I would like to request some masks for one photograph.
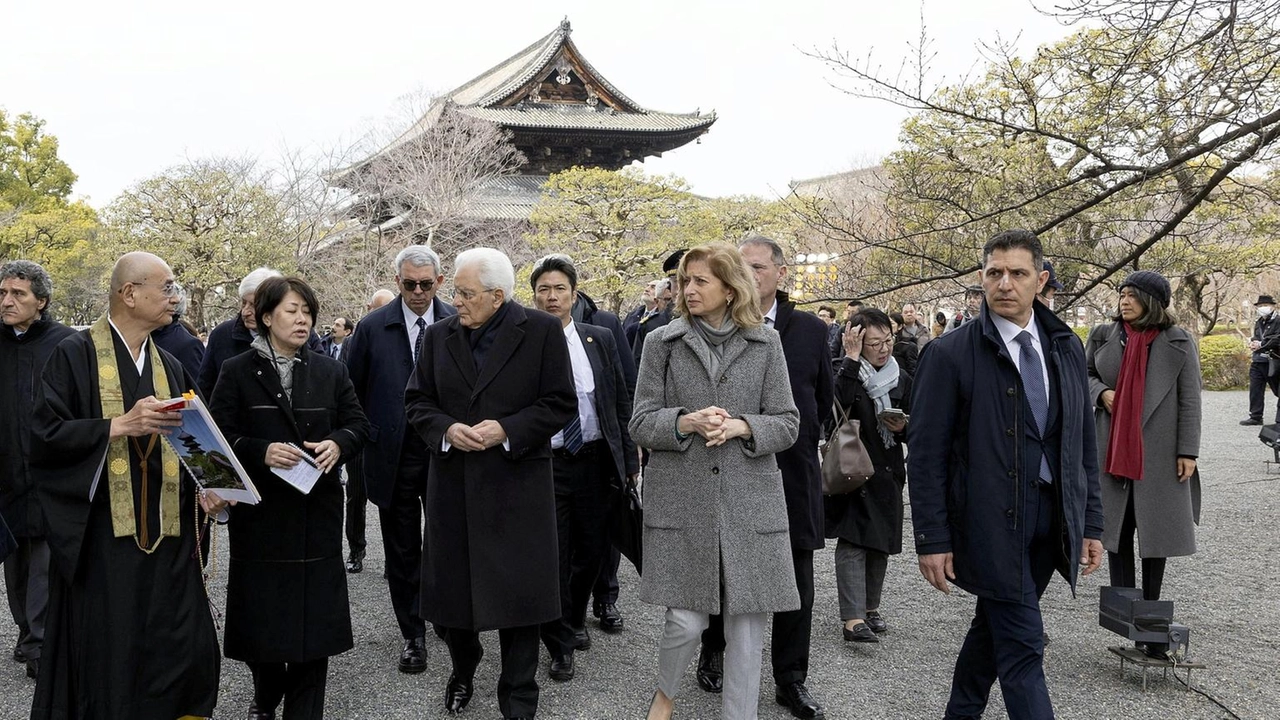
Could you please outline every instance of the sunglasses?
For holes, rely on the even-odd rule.
[[[423,280],[419,281],[409,280],[403,280],[401,284],[405,292],[412,293],[420,288],[424,293],[432,290],[435,284],[435,280]]]

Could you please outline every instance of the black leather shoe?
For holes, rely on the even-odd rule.
[[[427,664],[427,652],[424,637],[419,637],[406,641],[398,662],[399,672],[410,674],[416,674],[425,671]]]
[[[264,711],[259,709],[256,703],[251,703],[246,716],[246,720],[275,720],[275,715],[274,711]]]
[[[878,643],[879,639],[865,622],[856,624],[854,629],[842,628],[844,640],[848,642],[873,643]]]
[[[821,705],[812,698],[803,682],[795,682],[784,686],[777,687],[775,697],[777,703],[787,708],[792,716],[806,720],[821,720],[825,717]]]
[[[887,624],[878,611],[866,611],[865,623],[872,631],[878,635],[887,633],[888,629]]]
[[[713,693],[721,693],[723,688],[722,684],[723,678],[723,651],[708,651],[705,646],[701,649],[696,677],[699,685],[705,691]]]
[[[363,568],[362,558],[353,556],[348,559],[346,566],[346,572],[353,574],[362,572]]]
[[[572,651],[567,655],[562,657],[552,658],[549,675],[553,681],[560,682],[567,682],[573,679],[575,675],[574,661]]]
[[[599,612],[595,613],[600,620],[600,628],[605,632],[611,634],[621,632],[624,628],[624,620],[613,603],[607,603],[599,607]]]
[[[446,687],[445,702],[445,710],[451,714],[458,714],[468,705],[473,693],[473,682],[472,678],[460,679],[455,675],[451,674]]]
[[[574,650],[587,650],[591,648],[592,642],[589,634],[585,627],[581,628],[575,628],[573,631],[573,641],[572,645]]]
[[[1263,424],[1262,419],[1248,418],[1247,419],[1240,421],[1238,425],[1245,426],[1259,426]]]

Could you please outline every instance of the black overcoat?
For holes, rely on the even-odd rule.
[[[484,630],[540,624],[560,617],[558,550],[550,439],[576,415],[577,401],[567,346],[560,321],[550,315],[510,302],[488,351],[482,367],[475,366],[466,333],[455,315],[428,328],[420,361],[406,390],[408,420],[433,452],[427,479],[425,545],[421,587],[424,619],[449,628]],[[487,419],[499,421],[507,435],[509,450],[500,445],[477,453],[443,448],[447,429],[457,421],[471,426]]]
[[[175,318],[170,324],[157,329],[152,332],[151,336],[158,346],[167,351],[172,355],[183,365],[184,369],[194,377],[199,375],[206,349],[205,345],[193,335]]]
[[[799,437],[791,448],[777,453],[776,459],[782,474],[789,522],[791,544],[794,548],[814,550],[824,547],[824,511],[818,449],[823,427],[831,413],[833,398],[832,364],[826,348],[827,326],[816,316],[803,312],[797,312],[785,293],[778,292],[776,301],[778,305],[774,327],[781,337],[793,398],[800,415]]]
[[[253,349],[224,363],[209,409],[263,498],[261,504],[232,507],[229,524],[230,564],[228,569],[225,656],[245,661],[292,662],[320,659],[343,652],[353,646],[342,544],[344,498],[337,468],[323,476],[306,496],[274,474],[264,461],[269,443],[334,440],[345,459],[359,451],[367,438],[368,426],[342,362],[303,348],[295,365],[292,400],[283,392],[277,371]]]
[[[904,510],[902,493],[906,480],[904,449],[905,433],[896,434],[894,447],[886,448],[879,432],[874,402],[859,379],[859,362],[846,357],[841,362],[836,377],[836,395],[842,407],[849,410],[851,419],[860,420],[860,436],[877,473],[864,485],[853,493],[825,497],[827,537],[843,539],[855,545],[886,554],[901,553]],[[911,376],[900,368],[898,385],[889,392],[890,405],[910,414]]]
[[[41,318],[31,325],[26,333],[19,338],[10,326],[0,325],[0,513],[15,537],[42,537],[45,533],[45,523],[29,470],[30,430],[35,392],[46,361],[59,342],[74,333],[72,329],[53,320]]]
[[[365,483],[369,500],[381,508],[389,510],[407,424],[405,413],[405,388],[413,369],[413,359],[404,318],[402,299],[398,298],[373,311],[359,322],[353,335],[346,340],[342,359],[347,364],[355,391],[369,419],[370,433],[368,446],[362,456]],[[456,315],[456,309],[438,298],[433,299],[435,323]]]

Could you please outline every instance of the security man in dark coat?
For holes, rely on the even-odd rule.
[[[428,450],[416,433],[406,432],[405,388],[419,357],[427,328],[456,314],[456,310],[435,296],[444,281],[439,255],[424,245],[409,245],[395,258],[396,284],[400,291],[398,299],[366,315],[356,327],[344,355],[356,392],[371,423],[370,440],[363,453],[363,475],[368,498],[378,507],[386,561],[386,573],[391,601],[404,643],[398,664],[400,672],[419,673],[426,669],[425,624],[419,601],[423,545],[423,523]],[[353,554],[352,562],[363,560]]]
[[[668,324],[673,316],[674,294],[680,290],[675,285],[675,279],[680,260],[685,253],[686,249],[680,249],[670,254],[663,263],[663,273],[672,282],[659,299],[659,312],[655,315],[649,315],[642,319],[632,345],[634,365],[638,368],[647,335],[655,330]]]
[[[428,328],[418,364],[406,390],[407,418],[432,454],[428,472],[426,538],[422,574],[422,608],[426,619],[445,627],[453,668],[446,687],[445,708],[456,714],[472,699],[474,673],[483,653],[478,632],[497,628],[502,649],[502,668],[497,691],[500,710],[505,718],[532,718],[536,714],[539,625],[560,617],[558,548],[553,484],[551,439],[574,419],[578,405],[564,332],[558,319],[512,302],[514,271],[508,258],[496,249],[478,248],[462,252],[455,260],[454,291],[458,314]]]
[[[604,328],[575,321],[572,315],[577,289],[577,271],[569,257],[557,253],[538,260],[530,276],[536,308],[557,317],[563,325],[571,360],[571,367],[577,398],[577,422],[552,438],[560,570],[561,618],[542,626],[541,635],[552,657],[551,679],[565,683],[575,675],[574,650],[590,648],[591,640],[585,626],[586,605],[610,545],[606,523],[612,487],[622,488],[624,481],[635,482],[639,472],[639,457],[627,429],[633,407],[614,335]]]
[[[1239,425],[1262,425],[1265,406],[1265,392],[1269,387],[1274,394],[1280,395],[1280,374],[1272,374],[1271,369],[1273,364],[1271,354],[1280,350],[1280,318],[1275,311],[1276,303],[1271,295],[1260,295],[1254,304],[1258,314],[1249,344],[1251,360],[1249,375],[1249,416]],[[1280,401],[1278,402],[1275,422],[1280,423]]]
[[[75,332],[49,316],[53,282],[47,272],[35,262],[17,260],[0,266],[0,375],[0,471],[0,514],[17,541],[17,548],[4,562],[5,587],[10,609],[19,633],[13,652],[13,660],[26,663],[28,677],[37,677],[49,594],[49,546],[46,539],[45,521],[28,467],[35,390],[46,361],[59,342]]]
[[[916,548],[922,575],[941,592],[949,592],[949,581],[978,597],[975,615],[956,663],[946,718],[978,718],[983,714],[992,684],[999,679],[1010,720],[1037,720],[1054,717],[1043,670],[1043,629],[1039,600],[1055,569],[1075,588],[1077,558],[1089,574],[1101,564],[1103,521],[1094,424],[1083,346],[1068,326],[1034,298],[1047,280],[1040,241],[1027,230],[1010,230],[997,235],[984,246],[981,282],[986,297],[976,319],[928,344],[919,363],[912,398],[913,413],[908,430],[908,477]]]
[[[785,254],[777,243],[761,235],[750,235],[742,240],[738,248],[754,273],[766,326],[772,326],[781,337],[793,397],[800,412],[800,433],[793,447],[777,454],[777,462],[782,474],[797,586],[801,600],[800,610],[774,613],[771,650],[777,702],[786,707],[795,717],[809,719],[823,717],[823,709],[806,688],[814,596],[813,552],[824,547],[824,507],[817,449],[823,426],[831,415],[834,393],[833,371],[827,348],[827,325],[813,314],[798,312],[786,293],[777,290],[787,275]],[[697,676],[701,687],[717,693],[722,687],[722,655],[725,645],[722,620],[716,615],[705,633]]]

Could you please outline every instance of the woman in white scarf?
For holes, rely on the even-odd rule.
[[[903,518],[902,490],[905,483],[904,447],[911,379],[892,357],[894,338],[889,317],[882,311],[867,308],[853,318],[843,336],[845,354],[836,367],[837,413],[847,409],[850,419],[860,420],[860,435],[877,472],[863,487],[850,494],[825,497],[826,537],[837,539],[835,558],[843,637],[848,641],[874,643],[889,629],[879,609],[889,555],[900,553]]]

